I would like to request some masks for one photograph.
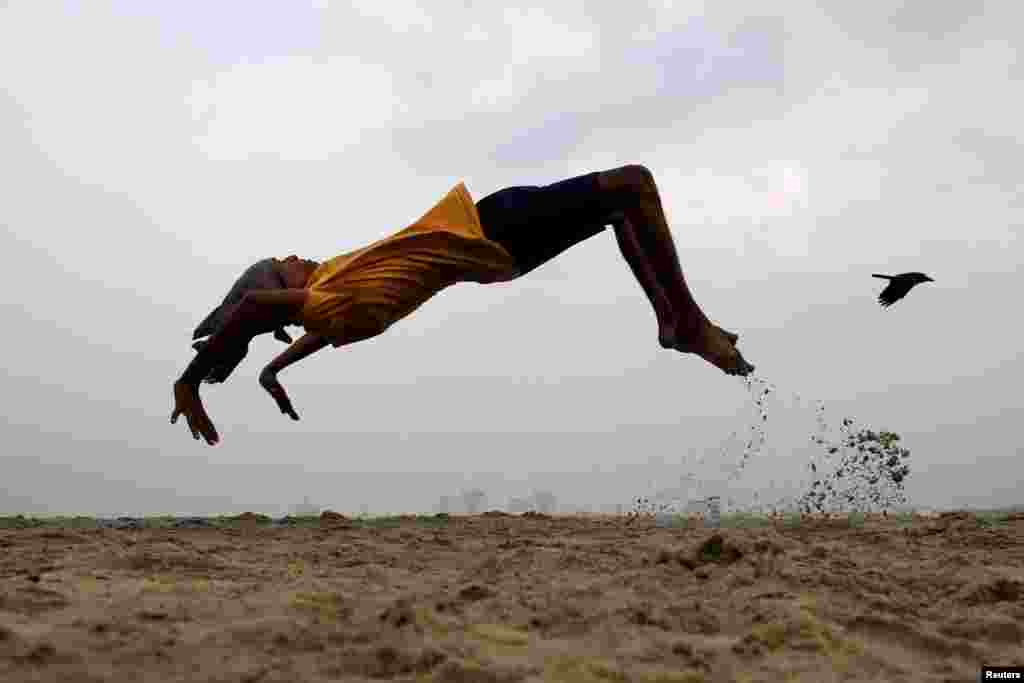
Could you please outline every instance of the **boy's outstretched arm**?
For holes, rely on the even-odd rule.
[[[259,376],[260,383],[274,398],[282,412],[295,420],[299,419],[283,387],[277,379],[278,372],[330,344],[337,348],[374,337],[381,333],[380,329],[367,328],[361,329],[357,326],[343,325],[335,326],[335,331],[330,339],[322,334],[308,333],[295,342],[266,366]]]
[[[307,333],[278,356],[265,367],[258,378],[262,387],[267,390],[277,403],[282,413],[289,415],[294,421],[299,419],[284,388],[277,379],[277,374],[285,368],[307,357],[313,353],[325,347],[329,342],[323,335],[312,333]]]
[[[199,385],[214,367],[235,367],[247,353],[248,344],[256,335],[269,332],[296,321],[308,295],[307,289],[283,289],[253,291],[246,294],[222,328],[201,347],[183,374],[174,385],[175,407],[171,416],[171,424],[175,423],[180,415],[184,414],[194,438],[198,440],[202,436],[211,446],[219,441],[215,427],[204,409],[199,394]]]

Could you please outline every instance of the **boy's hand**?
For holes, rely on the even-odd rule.
[[[276,402],[282,413],[288,415],[294,420],[299,420],[299,417],[295,411],[285,390],[277,379],[277,373],[269,368],[265,368],[259,375],[259,381],[262,387],[269,392]]]
[[[174,385],[175,408],[172,412],[170,419],[171,424],[175,424],[180,415],[185,415],[189,429],[196,440],[202,435],[209,445],[215,445],[219,440],[216,429],[203,407],[199,394],[198,386],[185,383],[178,380]]]

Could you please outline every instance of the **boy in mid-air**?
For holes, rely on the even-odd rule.
[[[579,176],[548,185],[504,188],[475,203],[461,182],[419,220],[403,230],[366,247],[320,263],[292,256],[262,260],[244,272],[225,300],[195,331],[197,354],[174,387],[175,405],[170,422],[184,414],[193,437],[215,445],[220,438],[199,397],[200,382],[223,382],[245,356],[254,336],[269,332],[282,341],[292,342],[283,327],[300,324],[308,331],[262,370],[259,380],[285,414],[299,419],[277,376],[281,370],[330,344],[336,347],[377,336],[446,287],[459,282],[489,283],[507,281],[523,276],[578,243],[613,225],[620,251],[651,302],[658,324],[658,339],[661,347],[698,355],[730,375],[747,376],[753,369],[734,346],[738,336],[713,324],[695,302],[684,279],[653,176],[644,166],[631,165]]]

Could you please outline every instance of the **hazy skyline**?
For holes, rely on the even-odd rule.
[[[548,488],[566,505],[623,502],[677,482],[686,456],[715,453],[731,432],[751,424],[750,398],[741,381],[657,345],[655,319],[608,231],[523,279],[495,286],[459,285],[443,292],[379,338],[318,354],[281,374],[302,421],[282,417],[255,377],[283,344],[259,338],[228,384],[201,389],[223,443],[213,448],[192,440],[184,424],[169,425],[172,382],[192,357],[190,333],[248,264],[270,255],[330,258],[392,233],[419,217],[460,180],[477,200],[502,186],[546,183],[627,163],[646,164],[658,182],[690,287],[710,318],[741,335],[740,350],[779,391],[825,402],[831,420],[847,415],[872,428],[898,431],[911,452],[910,500],[928,506],[1015,504],[1022,474],[1019,319],[1024,134],[1020,130],[1024,68],[1017,32],[1024,11],[1005,1],[941,5],[914,0],[883,9],[840,2],[791,2],[769,14],[749,14],[743,3],[561,3],[547,7],[368,1],[349,3],[83,3],[16,0],[0,7],[0,167],[7,191],[0,205],[0,245],[7,260],[1,513],[144,514],[284,509],[305,497],[337,510],[428,511],[440,496],[478,485],[500,501]],[[767,448],[738,485],[748,490],[803,475],[812,418],[784,402],[770,406]],[[869,274],[920,270],[936,278],[884,312],[875,301],[883,284]]]

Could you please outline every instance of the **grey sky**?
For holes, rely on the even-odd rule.
[[[862,4],[790,2],[782,14],[750,14],[746,3],[551,3],[551,8],[371,0],[348,3],[74,3],[16,0],[0,8],[0,222],[6,293],[1,512],[180,513],[281,508],[306,496],[340,510],[426,510],[442,495],[476,484],[493,494],[493,505],[543,486],[574,503],[624,502],[678,476],[687,455],[715,452],[732,431],[751,424],[750,399],[742,384],[693,358],[658,349],[653,315],[609,233],[593,238],[527,278],[495,286],[461,285],[444,292],[381,338],[317,355],[281,375],[303,420],[292,424],[255,383],[258,369],[284,346],[261,338],[230,382],[203,392],[224,441],[214,449],[192,441],[183,425],[169,426],[172,381],[190,359],[189,334],[247,264],[270,255],[328,258],[405,227],[463,179],[476,199],[507,185],[539,184],[635,161],[649,166],[658,181],[691,289],[711,318],[740,333],[743,352],[779,390],[825,401],[831,420],[848,414],[869,427],[898,431],[912,452],[911,498],[927,506],[1012,503],[1024,470],[1018,428],[1022,421],[1019,299],[1023,176],[1021,9],[1011,2]],[[768,448],[741,483],[747,489],[802,476],[813,419],[807,409],[770,405]],[[923,270],[936,278],[886,312],[874,302],[881,285],[869,273]]]

